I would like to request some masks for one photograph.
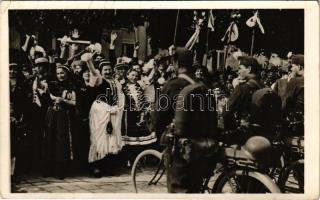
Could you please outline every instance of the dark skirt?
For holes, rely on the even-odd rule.
[[[140,118],[141,112],[139,111],[125,111],[124,114],[124,123],[126,128],[124,129],[125,133],[123,137],[124,144],[127,145],[147,145],[156,142],[157,138],[154,132],[150,133],[150,132],[144,123],[140,126],[138,126],[139,121],[140,123]]]
[[[70,120],[70,115],[68,110],[63,108],[59,109],[54,109],[53,107],[49,107],[47,112],[46,119],[46,124],[44,136],[44,160],[51,162],[65,162],[73,160],[72,143],[71,125]]]

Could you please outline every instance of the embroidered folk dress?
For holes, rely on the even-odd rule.
[[[109,79],[107,80],[102,78],[101,74],[97,71],[97,76],[90,75],[90,84],[96,88],[96,92],[97,96],[91,107],[89,114],[90,140],[90,146],[88,162],[91,163],[103,159],[106,155],[111,154],[118,154],[121,150],[123,146],[121,135],[121,121],[123,112],[124,104],[124,96],[122,90],[121,84],[117,81],[113,79]],[[110,125],[112,127],[110,130]]]
[[[150,144],[155,142],[157,138],[155,133],[150,133],[145,124],[139,124],[141,117],[141,113],[146,111],[149,105],[149,101],[148,103],[141,87],[138,83],[126,83],[126,84],[123,90],[125,95],[125,109],[124,121],[125,129],[124,127],[125,134],[124,132],[123,140],[125,145],[145,145]]]
[[[45,123],[44,140],[44,159],[50,162],[65,162],[73,160],[72,132],[73,129],[71,121],[74,117],[73,106],[68,105],[62,102],[60,103],[56,103],[55,104],[53,100],[51,104],[48,108],[46,115]],[[53,81],[49,86],[50,96],[60,97],[67,98],[71,100],[75,100],[75,91],[71,83],[67,81],[59,82],[61,81]]]

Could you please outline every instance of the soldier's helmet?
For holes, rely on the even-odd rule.
[[[267,138],[260,136],[254,136],[250,138],[249,138],[243,147],[242,147],[244,151],[249,158],[253,160],[257,160],[260,163],[267,163],[270,159],[271,148],[271,144],[269,140]]]

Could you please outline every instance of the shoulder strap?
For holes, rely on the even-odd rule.
[[[185,74],[180,74],[179,73],[178,78],[181,78],[187,81],[191,84],[196,84],[196,82],[191,78]]]

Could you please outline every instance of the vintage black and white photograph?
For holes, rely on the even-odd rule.
[[[305,17],[307,10],[303,8],[285,9],[274,8],[224,9],[212,7],[190,9],[116,9],[112,8],[90,9],[8,9],[9,59],[9,75],[10,111],[10,148],[7,153],[10,157],[10,193],[129,193],[133,194],[160,193],[202,193],[209,194],[232,193],[301,193],[305,193],[305,103],[304,87],[305,51]]]

